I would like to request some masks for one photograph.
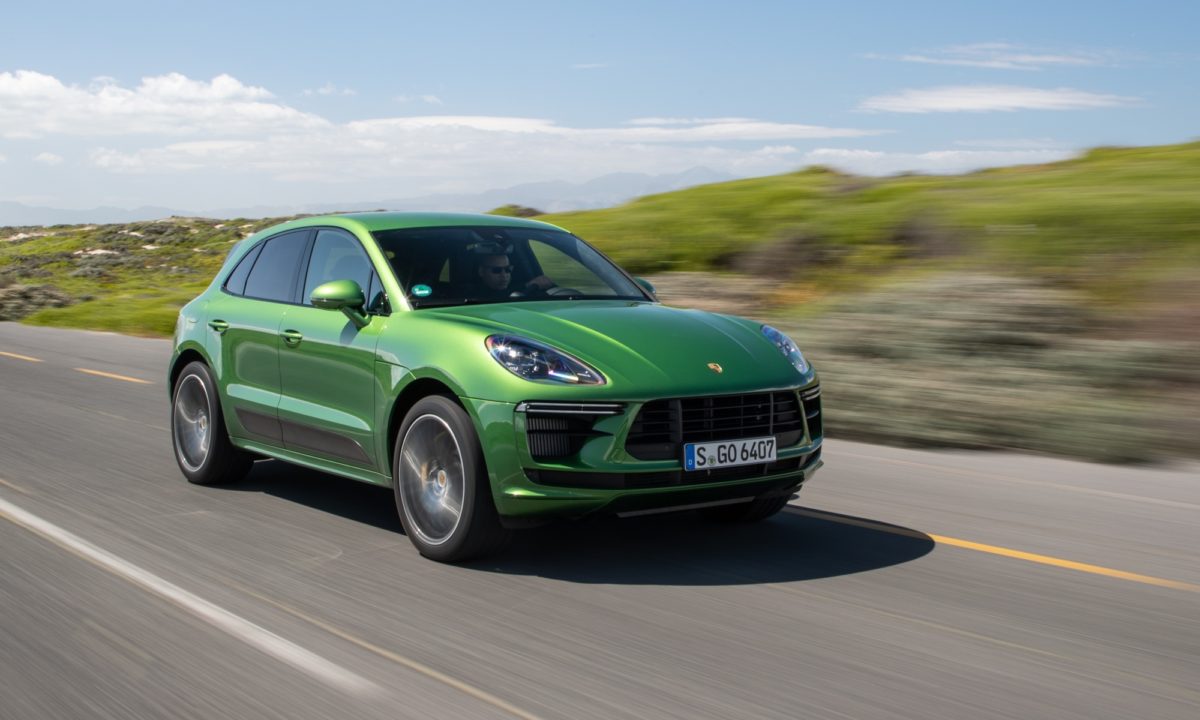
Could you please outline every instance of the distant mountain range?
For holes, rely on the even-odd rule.
[[[659,175],[635,173],[613,173],[580,183],[557,181],[529,183],[472,194],[446,194],[377,200],[318,203],[295,205],[260,205],[202,210],[146,206],[130,209],[109,206],[80,210],[30,206],[10,201],[0,201],[0,226],[125,223],[179,216],[218,218],[253,218],[286,216],[295,214],[387,209],[421,211],[485,212],[505,204],[515,204],[535,208],[549,213],[610,207],[644,195],[671,191],[693,186],[730,180],[733,176],[702,167],[697,167],[680,173]]]
[[[127,209],[108,206],[81,210],[64,209],[32,206],[10,201],[0,201],[0,226],[65,225],[122,223],[161,218],[177,215],[194,215],[194,213],[162,207],[149,206]]]

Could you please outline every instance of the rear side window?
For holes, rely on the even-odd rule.
[[[306,247],[307,231],[299,231],[278,236],[270,239],[265,244],[247,279],[244,293],[247,297],[284,302],[292,302],[293,290],[301,257]]]
[[[258,244],[244,256],[227,279],[224,288],[229,292],[236,295],[243,295],[245,292],[246,282],[255,261],[262,249],[262,244]]]
[[[357,239],[350,235],[337,230],[320,230],[317,235],[310,258],[303,295],[301,299],[304,304],[311,304],[311,295],[314,289],[324,283],[336,280],[353,280],[358,284],[367,300],[370,300],[370,277],[372,273],[371,262]]]

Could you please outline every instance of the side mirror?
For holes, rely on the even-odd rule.
[[[354,280],[335,280],[318,286],[313,291],[310,299],[314,307],[327,310],[337,310],[346,315],[357,328],[361,329],[369,323],[369,317],[364,313],[365,298],[362,288]]]
[[[653,296],[656,297],[656,290],[652,283],[641,277],[635,277],[634,279],[636,283]]]

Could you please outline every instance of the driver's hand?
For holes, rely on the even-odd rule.
[[[544,275],[540,275],[532,279],[526,283],[526,288],[546,290],[555,286],[554,282]]]

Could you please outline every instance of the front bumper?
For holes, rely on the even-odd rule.
[[[472,414],[477,420],[497,511],[508,524],[522,524],[557,517],[576,517],[600,513],[620,514],[669,509],[793,493],[821,467],[821,438],[805,431],[800,443],[777,450],[777,462],[765,467],[722,475],[718,470],[712,479],[682,470],[681,460],[639,460],[625,452],[625,439],[642,402],[623,402],[624,412],[598,421],[595,427],[603,432],[585,442],[576,454],[552,461],[537,460],[530,451],[523,414],[516,404],[464,398]]]

